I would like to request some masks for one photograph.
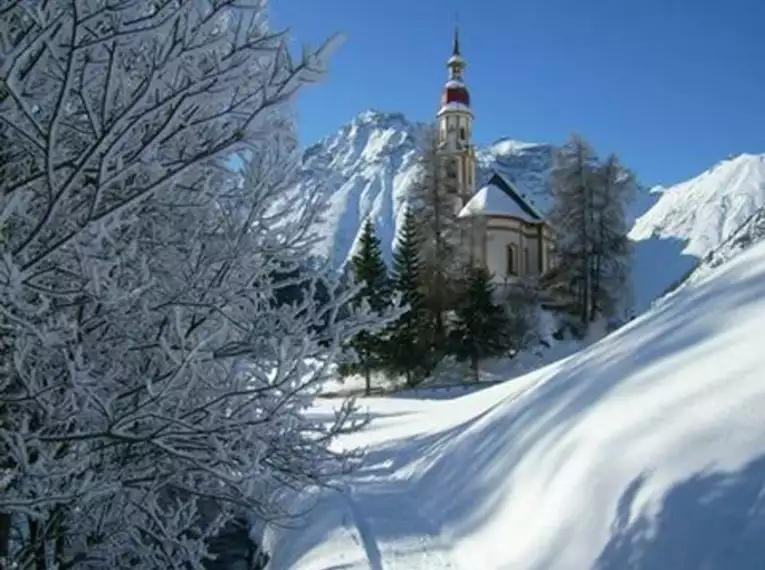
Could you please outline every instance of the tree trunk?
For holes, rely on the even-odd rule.
[[[365,393],[368,397],[371,393],[371,371],[369,367],[365,367],[364,369],[365,383]]]
[[[479,373],[479,359],[477,354],[473,354],[471,357],[471,368],[473,372],[473,377],[474,383],[478,384],[480,380]]]
[[[11,524],[11,517],[10,513],[0,513],[0,559],[7,558],[9,554],[9,548]]]

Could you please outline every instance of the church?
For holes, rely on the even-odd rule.
[[[456,167],[459,190],[458,217],[468,221],[476,222],[474,226],[480,228],[472,242],[472,258],[491,272],[498,284],[507,283],[518,277],[539,276],[551,268],[553,260],[553,232],[541,213],[529,202],[510,180],[495,172],[486,180],[476,180],[476,164],[475,147],[472,141],[473,115],[470,104],[470,94],[463,77],[466,63],[461,54],[458,32],[455,28],[452,54],[447,63],[449,76],[443,91],[437,118],[439,152],[453,161]]]

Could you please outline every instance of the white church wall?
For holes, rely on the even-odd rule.
[[[520,274],[521,253],[523,244],[520,232],[519,222],[515,220],[497,218],[491,220],[487,225],[485,247],[487,269],[494,275],[495,280],[503,282],[513,275],[508,270],[508,247],[513,247],[514,275]]]
[[[525,224],[517,219],[493,217],[487,222],[484,249],[486,267],[494,276],[495,281],[501,283],[515,276],[537,275],[541,272],[539,267],[540,243],[537,226]],[[508,265],[509,261],[508,248],[513,248],[513,272],[508,275]],[[543,258],[543,268],[547,261]],[[546,254],[543,248],[542,255]]]

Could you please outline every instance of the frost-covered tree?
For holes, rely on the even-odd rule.
[[[313,223],[321,205],[320,193],[296,194],[291,180],[298,152],[289,102],[295,91],[321,71],[328,45],[295,61],[288,53],[285,37],[267,27],[265,0],[56,0],[6,3],[0,13],[0,127],[14,158],[0,176],[0,223],[7,230],[0,246],[0,317],[9,345],[0,384],[0,514],[12,522],[4,543],[7,567],[72,569],[133,568],[200,568],[207,539],[242,509],[268,520],[282,515],[284,491],[321,483],[354,461],[328,447],[335,433],[347,426],[349,406],[344,406],[332,426],[303,415],[342,340],[378,318],[362,314],[340,321],[335,318],[354,290],[339,299],[329,285],[326,303],[312,303],[312,294],[295,303],[276,303],[273,275],[305,261],[313,243]],[[323,273],[300,278],[318,285]]]
[[[556,151],[551,179],[554,204],[549,218],[556,232],[556,246],[557,272],[562,283],[573,297],[577,315],[583,327],[599,317],[611,317],[623,300],[629,267],[629,254],[625,210],[634,193],[634,177],[613,156],[601,163],[591,146],[581,137],[573,136],[565,145]]]

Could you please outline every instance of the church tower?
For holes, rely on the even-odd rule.
[[[467,64],[461,55],[458,29],[455,27],[452,54],[447,63],[449,74],[441,99],[441,105],[437,115],[439,146],[440,152],[454,159],[456,166],[459,186],[460,200],[459,208],[469,201],[475,190],[475,151],[472,141],[473,114],[470,107],[470,95],[462,77]]]

